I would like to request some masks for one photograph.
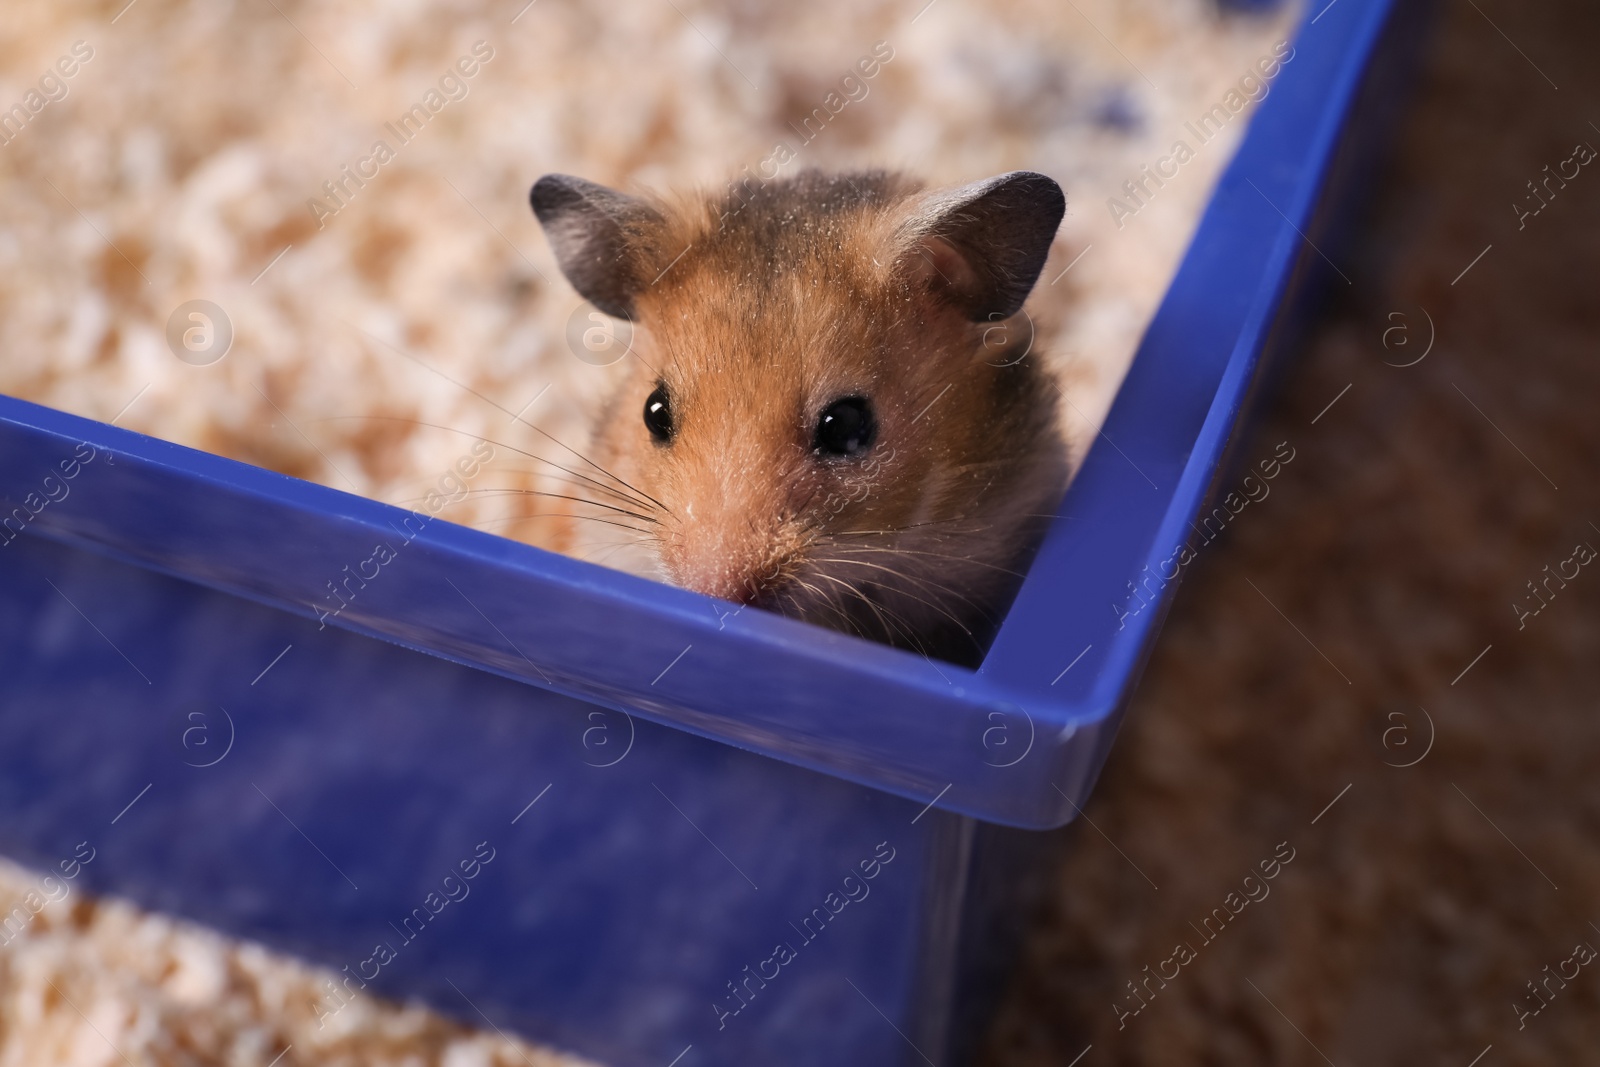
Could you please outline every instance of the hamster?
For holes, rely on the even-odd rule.
[[[596,309],[633,323],[631,370],[601,412],[589,458],[604,475],[588,493],[599,518],[637,532],[656,577],[714,597],[765,609],[957,663],[977,664],[1064,489],[1070,465],[1057,421],[1057,392],[1023,329],[994,329],[1018,314],[1041,272],[1066,206],[1060,186],[1042,174],[1018,171],[952,189],[929,191],[909,176],[881,171],[835,174],[807,171],[765,184],[749,179],[721,193],[668,200],[628,195],[576,177],[547,174],[532,187],[530,202],[566,278]]]

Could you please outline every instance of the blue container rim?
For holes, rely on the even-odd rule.
[[[1174,563],[1217,479],[1296,267],[1312,253],[1305,238],[1393,0],[1338,0],[1304,22],[1204,215],[1109,412],[983,664],[972,671],[632,576],[448,522],[14,398],[0,396],[0,521],[24,509],[28,519],[0,526],[0,552],[21,529],[289,611],[323,626],[344,628],[989,822],[1041,830],[1068,822],[1087,794],[1184,569]],[[388,544],[399,559],[334,615],[327,587],[371,559],[377,544]],[[76,492],[38,507],[41,479],[77,454],[81,468]]]

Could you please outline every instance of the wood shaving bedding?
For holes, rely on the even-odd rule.
[[[526,204],[532,179],[557,169],[627,188],[714,186],[790,147],[785,170],[890,165],[948,185],[1023,167],[1051,173],[1068,192],[1069,211],[1030,308],[1072,401],[1062,417],[1079,455],[1092,437],[1243,125],[1242,115],[1204,146],[1183,126],[1222,99],[1290,31],[1290,17],[1219,17],[1208,0],[1087,0],[1077,5],[1011,0],[981,6],[943,0],[918,14],[891,3],[673,5],[647,0],[595,10],[572,3],[389,5],[225,5],[143,0],[110,22],[120,4],[62,3],[14,11],[0,30],[0,101],[19,100],[79,42],[94,54],[0,150],[9,195],[0,208],[0,391],[185,444],[379,499],[416,506],[480,435],[504,443],[491,480],[496,488],[556,489],[517,448],[553,459],[561,450],[512,418],[514,413],[573,448],[585,448],[594,408],[621,371],[579,360],[567,343],[567,322],[581,303],[561,276]],[[221,361],[196,367],[172,355],[168,318],[196,298],[220,306],[234,333]],[[547,532],[532,497],[486,495],[453,504],[444,516],[537,543]],[[1195,154],[1131,216],[1107,206],[1163,157],[1181,137]],[[850,99],[839,85],[881,41],[894,57]],[[830,119],[819,129],[802,124],[821,107]],[[417,104],[427,121],[399,122]]]
[[[333,1067],[582,1067],[587,1062],[463,1027],[416,1005],[398,1006],[356,992],[347,1006],[320,1025],[314,1008],[330,972],[165,916],[150,914],[122,901],[90,898],[58,879],[41,893],[43,876],[0,860],[0,904],[28,912],[26,923],[8,911],[11,924],[0,950],[0,1067],[110,1067],[115,1064],[204,1065],[295,1067],[311,1063]],[[46,903],[35,913],[26,902],[30,893]]]
[[[9,195],[0,201],[0,392],[394,503],[416,507],[431,489],[459,495],[458,463],[479,437],[502,444],[471,488],[560,490],[529,457],[562,455],[514,415],[581,451],[595,407],[622,368],[592,365],[568,346],[568,321],[583,306],[561,276],[527,207],[527,188],[541,173],[563,171],[627,189],[717,186],[789,146],[794,169],[896,166],[948,185],[1025,167],[1053,175],[1068,193],[1068,213],[1031,305],[1044,349],[1066,388],[1065,430],[1079,455],[1093,437],[1247,117],[1224,102],[1292,30],[1293,9],[1264,17],[1219,15],[1209,0],[1009,0],[920,4],[835,0],[805,5],[638,0],[603,7],[564,0],[323,5],[114,0],[14,6],[0,30],[0,109],[0,169]],[[121,1062],[106,1034],[135,1062],[264,1064],[290,1043],[283,1065],[575,1063],[471,1033],[421,1009],[366,1000],[331,1034],[314,1030],[315,968],[116,902],[73,899],[42,911],[28,931],[0,949],[0,1064]],[[504,492],[468,495],[442,516],[536,543],[550,532],[533,497]],[[203,366],[178,359],[167,337],[175,310],[196,299],[221,307],[234,336],[225,357]],[[1193,151],[1173,176],[1135,200],[1124,189],[1183,139]],[[1203,145],[1184,126],[1220,104],[1231,119]],[[0,868],[0,904],[25,894],[35,875]],[[893,52],[870,80],[859,77],[859,60]]]

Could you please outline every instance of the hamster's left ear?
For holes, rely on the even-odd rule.
[[[1065,210],[1065,197],[1058,183],[1044,174],[1018,171],[933,194],[920,204],[909,224],[914,244],[907,262],[929,285],[973,321],[998,321],[1019,311],[1038,278]]]
[[[606,314],[629,320],[634,316],[634,298],[644,287],[643,259],[649,247],[653,230],[662,217],[648,202],[577,177],[553,174],[541,177],[530,190],[531,205],[546,234],[562,270],[577,292]]]

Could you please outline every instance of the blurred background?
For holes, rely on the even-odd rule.
[[[17,102],[0,157],[11,194],[0,207],[0,391],[389,502],[416,502],[479,434],[546,456],[552,445],[511,421],[516,412],[572,447],[585,448],[596,406],[625,368],[575,353],[569,326],[586,310],[558,270],[528,206],[528,188],[543,173],[564,172],[632,190],[677,193],[716,188],[792,154],[781,170],[901,167],[935,184],[956,184],[1026,166],[1053,175],[1072,201],[1034,311],[1051,343],[1040,346],[1075,392],[1068,437],[1087,445],[1244,124],[1236,121],[1130,222],[1114,225],[1106,200],[1170,148],[1184,122],[1217,102],[1292,26],[1293,10],[1221,11],[1209,0],[1084,0],[1075,6],[1024,0],[985,4],[699,2],[644,0],[600,7],[567,0],[484,0],[327,6],[283,0],[196,3],[183,0],[83,1],[19,8],[0,27],[0,102]],[[532,497],[505,494],[461,501],[447,516],[538,544],[552,543]],[[554,489],[528,465],[502,460],[494,474],[503,489]],[[1084,271],[1059,272],[1092,246]]]
[[[1600,142],[1600,74],[1589,58],[1600,24],[1593,5],[1442,1],[1373,204],[1340,266],[1353,284],[1332,286],[1328,307],[1242,454],[1266,455],[1287,439],[1298,456],[1183,587],[1085,819],[1069,829],[1055,895],[1039,923],[984,1061],[988,1065],[1067,1064],[1088,1045],[1087,1064],[1565,1064],[1591,1062],[1600,1043],[1600,975],[1574,961],[1600,940],[1600,582],[1572,560],[1600,543],[1596,261],[1600,189],[1587,167],[1539,206],[1528,186]],[[1207,914],[1284,840],[1297,856],[1227,931],[1120,1029],[1114,1005],[1138,1007],[1126,985],[1158,966]]]
[[[1593,5],[1444,0],[1370,211],[1342,266],[1353,282],[1331,299],[1245,455],[1291,441],[1297,460],[1193,569],[1087,815],[1061,835],[1061,870],[1005,995],[984,1064],[1581,1063],[1600,1035],[1600,979],[1590,973],[1531,992],[1583,942],[1600,947],[1596,604],[1587,570],[1536,601],[1530,588],[1585,543],[1597,545],[1593,266],[1600,206],[1587,168],[1536,204],[1527,185],[1599,138]],[[548,431],[580,443],[608,374],[570,349],[565,324],[581,306],[557,273],[525,203],[528,184],[546,170],[662,189],[717,182],[766,158],[880,40],[895,56],[804,151],[806,165],[900,165],[944,183],[1029,165],[1061,179],[1071,205],[1037,304],[1061,373],[1083,399],[1076,434],[1092,434],[1238,131],[1119,229],[1102,205],[1291,28],[1299,9],[1223,10],[1208,2],[813,4],[639,2],[603,9],[564,2],[315,6],[278,0],[204,5],[120,0],[11,9],[0,31],[0,106],[22,106],[0,138],[0,391],[398,503],[424,493],[467,439],[417,422],[482,433],[521,407]],[[289,1042],[288,1063],[551,1063],[554,1056],[393,1004],[363,1003],[336,1036],[315,1036],[313,969],[125,905],[79,898],[0,949],[0,1063],[267,1063]],[[1270,893],[1146,1004],[1128,990],[1283,841],[1295,851]],[[222,309],[233,340],[214,362],[180,360],[167,332],[175,310],[197,299]],[[500,503],[456,515],[538,542],[538,518]],[[408,141],[385,132],[418,102],[430,118]],[[30,890],[30,873],[0,870],[0,904]],[[539,485],[537,473],[507,469],[504,484]]]

